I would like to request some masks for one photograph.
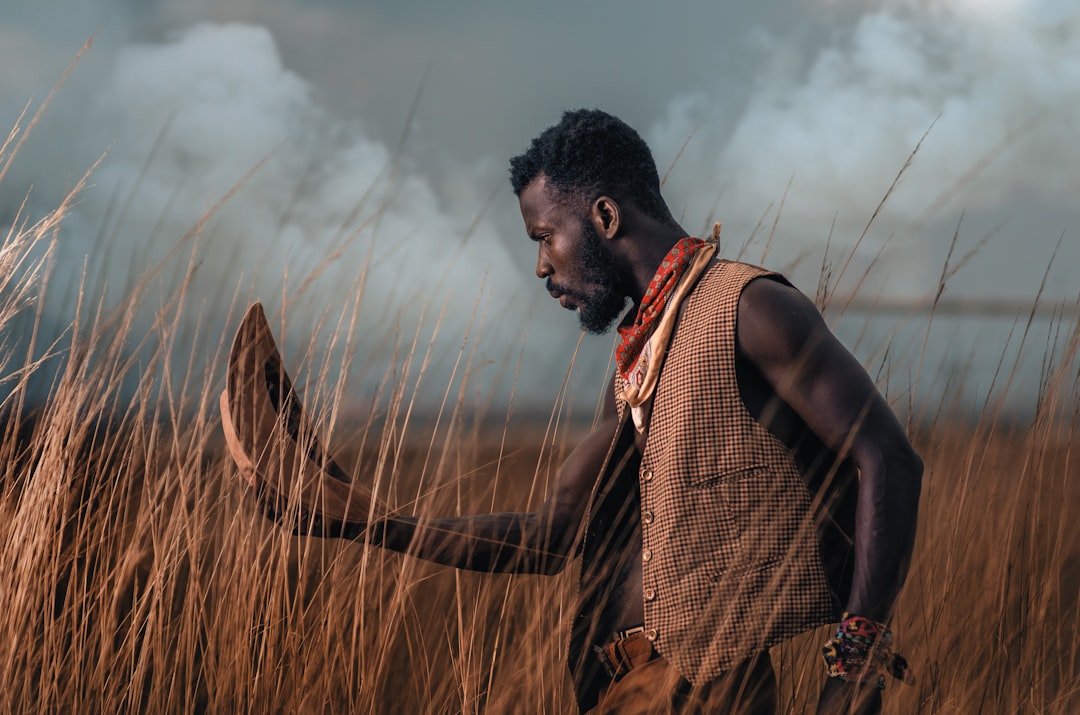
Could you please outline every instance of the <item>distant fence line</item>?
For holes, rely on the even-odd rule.
[[[936,315],[1011,318],[1026,318],[1030,316],[1041,319],[1067,319],[1080,318],[1080,301],[1049,301],[1036,303],[1029,300],[984,298],[941,298],[935,303],[927,299],[920,300],[883,298],[871,299],[862,297],[850,298],[839,296],[830,299],[828,312],[890,314],[928,314],[932,312]]]

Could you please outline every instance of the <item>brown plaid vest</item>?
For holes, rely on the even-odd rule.
[[[739,297],[746,284],[756,277],[777,275],[747,264],[718,260],[709,267],[685,301],[665,357],[652,408],[645,449],[638,467],[646,632],[656,648],[690,682],[703,684],[737,662],[806,630],[835,620],[837,605],[827,583],[811,508],[811,496],[788,448],[748,413],[739,394],[735,366],[735,328]],[[590,523],[583,547],[583,583],[602,566],[589,560],[597,530]],[[597,490],[599,495],[614,488],[605,482],[620,482],[617,469],[608,464]],[[626,444],[627,410],[623,402],[618,403],[624,426],[614,440]],[[621,378],[616,374],[617,394],[621,389]],[[597,512],[594,504],[589,513],[591,521]]]

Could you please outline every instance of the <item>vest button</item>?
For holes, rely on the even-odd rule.
[[[658,631],[654,628],[646,631],[645,634],[646,639],[652,642],[656,640],[658,636]]]
[[[652,553],[650,549],[647,548],[642,551],[642,558],[643,562],[647,562],[651,560],[652,556]]]
[[[653,512],[649,511],[644,511],[642,517],[642,519],[645,524],[652,524],[654,520],[654,516]]]
[[[653,478],[653,470],[646,468],[642,473],[642,477],[644,481],[651,481]]]
[[[656,593],[655,589],[651,588],[647,588],[644,592],[644,599],[647,601],[653,601],[656,597]]]

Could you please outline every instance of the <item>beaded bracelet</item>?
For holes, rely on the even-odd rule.
[[[877,689],[885,689],[885,672],[906,683],[913,683],[914,679],[903,656],[892,650],[892,631],[885,625],[860,616],[855,616],[845,613],[836,633],[824,646],[822,651],[829,677],[856,682],[875,682]]]

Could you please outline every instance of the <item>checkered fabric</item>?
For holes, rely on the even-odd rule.
[[[752,278],[777,275],[744,263],[716,260],[685,301],[666,355],[655,395],[639,477],[646,630],[658,651],[692,683],[705,683],[739,661],[813,627],[835,621],[837,608],[827,584],[810,507],[811,498],[788,448],[750,415],[739,396],[735,368],[735,328],[739,295]],[[616,395],[624,388],[616,374]]]

